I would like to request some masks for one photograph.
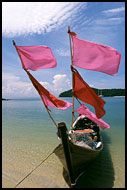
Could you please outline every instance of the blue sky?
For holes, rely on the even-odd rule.
[[[78,33],[78,38],[91,41],[113,47],[119,51],[122,55],[119,70],[116,76],[112,76],[94,71],[90,71],[78,68],[77,69],[85,81],[92,87],[103,89],[104,88],[125,88],[125,2],[2,2],[2,93],[2,97],[9,98],[34,97],[38,97],[38,95],[25,72],[22,68],[21,63],[15,48],[12,43],[14,39],[17,45],[45,45],[50,47],[57,61],[57,68],[46,69],[35,71],[30,71],[33,76],[45,87],[52,93],[57,96],[63,91],[71,89],[71,74],[70,67],[71,61],[69,45],[69,37],[67,33],[68,27],[69,25],[72,31]]]

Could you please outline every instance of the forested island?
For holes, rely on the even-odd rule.
[[[103,89],[91,88],[97,93],[95,94],[101,95],[105,97],[121,96],[125,96],[125,89]],[[72,97],[72,89],[61,93],[59,96],[60,97]]]
[[[3,100],[6,101],[11,100],[9,99],[2,98],[2,102]]]

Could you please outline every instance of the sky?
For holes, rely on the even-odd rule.
[[[12,42],[13,39],[17,45],[27,46],[36,45],[45,45],[51,48],[54,55],[57,61],[57,67],[53,68],[39,70],[30,72],[39,82],[53,94],[57,96],[62,92],[71,89],[71,84],[72,74],[70,68],[71,62],[70,49],[69,36],[67,32],[70,25],[70,30],[78,34],[78,38],[110,46],[114,48],[121,53],[121,61],[118,73],[114,76],[109,75],[104,73],[76,68],[80,73],[83,79],[92,87],[101,89],[108,88],[125,88],[125,2],[2,2],[2,98],[15,98],[38,97],[38,94],[32,85],[26,73],[22,68],[20,60]]]

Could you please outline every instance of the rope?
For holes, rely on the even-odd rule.
[[[39,164],[32,170],[30,171],[32,172],[30,172],[17,184],[16,185],[14,188],[16,188],[20,183],[21,185],[21,181],[22,182],[34,171],[43,163],[54,153],[54,151],[50,153],[44,160],[39,163],[41,164]]]
[[[76,99],[81,106],[81,103],[77,97],[76,98]]]

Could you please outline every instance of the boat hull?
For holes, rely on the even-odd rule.
[[[68,143],[69,141],[69,146],[71,159],[73,168],[75,175],[76,176],[77,176],[87,167],[89,163],[93,161],[98,156],[100,152],[103,148],[103,143],[101,147],[101,148],[97,150],[91,149],[84,147],[79,146],[70,141],[69,139]],[[65,158],[64,153],[63,146],[61,142],[55,149],[54,152],[55,154],[59,159],[63,165],[64,169],[67,171],[68,171]]]

